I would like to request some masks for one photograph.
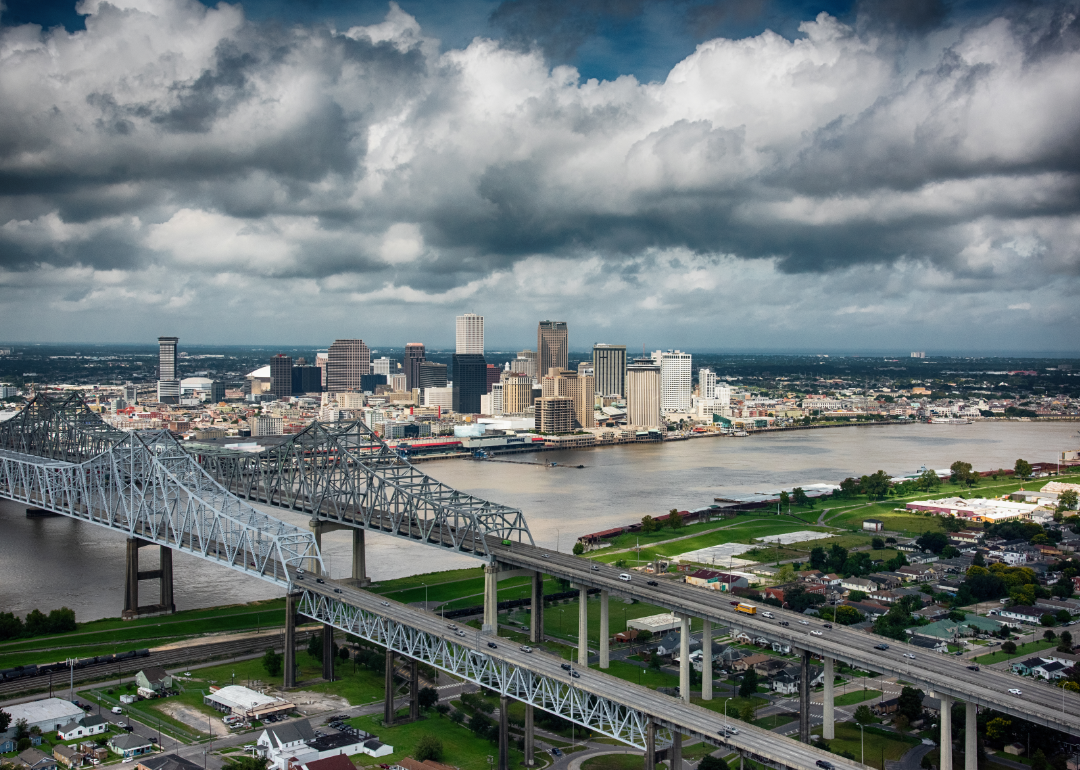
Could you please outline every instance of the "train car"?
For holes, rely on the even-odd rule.
[[[115,655],[111,654],[107,655],[98,657],[98,663],[112,663],[115,659]]]
[[[136,651],[136,655],[139,657],[149,657],[150,653],[149,649],[144,649]]]
[[[115,654],[115,660],[120,661],[135,657],[135,651],[130,651],[128,652],[123,652]]]

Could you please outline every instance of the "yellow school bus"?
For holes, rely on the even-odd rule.
[[[749,604],[744,603],[740,603],[736,605],[735,610],[746,614],[754,615],[757,611],[756,606]]]

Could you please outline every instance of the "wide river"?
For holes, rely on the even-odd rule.
[[[1077,423],[1032,424],[1015,422],[962,425],[915,425],[794,431],[741,438],[705,438],[686,441],[514,456],[517,463],[456,460],[421,463],[422,470],[448,485],[523,510],[537,544],[568,551],[580,535],[639,520],[643,515],[709,505],[714,497],[786,488],[818,482],[835,483],[846,477],[883,470],[895,475],[914,472],[921,466],[946,469],[955,459],[971,462],[976,469],[1009,468],[1021,457],[1030,461],[1053,461],[1062,450],[1080,448]],[[22,615],[34,608],[72,607],[81,621],[120,615],[125,553],[124,538],[102,528],[65,518],[25,519],[24,505],[0,500],[0,610]],[[180,610],[280,596],[279,588],[178,553],[175,557],[175,601]],[[368,572],[374,579],[383,579],[473,565],[476,561],[384,536],[368,537]],[[324,536],[324,554],[335,577],[349,574],[350,534],[342,532]],[[303,527],[305,517],[266,507],[267,512]],[[143,549],[141,569],[153,569],[157,558],[152,548]],[[141,603],[155,603],[156,584],[146,581]],[[519,464],[523,461],[557,462],[584,468]]]

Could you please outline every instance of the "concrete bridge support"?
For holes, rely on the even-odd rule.
[[[498,615],[498,596],[497,589],[498,567],[494,564],[486,564],[484,568],[484,613],[482,629],[482,634],[497,635]]]
[[[977,716],[978,706],[969,700],[966,704],[965,745],[965,770],[978,770],[978,737]]]
[[[799,650],[801,660],[799,689],[800,709],[799,740],[804,743],[810,743],[810,720],[811,690],[809,685],[810,677],[810,652],[806,650]]]
[[[322,666],[323,670],[322,675],[325,680],[331,682],[334,680],[334,630],[333,626],[327,624],[323,624],[322,633]]]
[[[322,553],[322,537],[324,533],[340,530],[350,530],[352,534],[352,559],[350,581],[355,587],[365,587],[371,583],[366,574],[365,530],[346,525],[323,521],[314,518],[309,521],[309,526],[315,537],[316,545],[320,554]],[[309,563],[310,571],[319,575],[318,561],[312,559]]]
[[[283,687],[287,689],[296,686],[296,660],[295,656],[296,640],[295,636],[297,595],[289,593],[286,597],[286,605],[284,639],[284,659],[283,664],[284,670]]]
[[[420,715],[419,690],[418,660],[412,659],[410,662],[410,721],[415,721],[419,719]]]
[[[680,664],[679,668],[680,688],[680,697],[685,703],[690,703],[690,674],[691,664],[689,659],[690,625],[690,617],[683,615],[680,619]]]
[[[712,626],[711,621],[706,619],[703,623],[702,648],[702,699],[706,701],[712,700],[713,694],[712,638]]]
[[[677,731],[672,732],[673,742],[670,748],[670,753],[669,770],[683,770],[682,755],[682,745],[683,735]]]
[[[544,635],[543,629],[544,625],[543,584],[544,575],[539,572],[534,572],[532,576],[531,589],[530,643],[537,644],[543,641]]]
[[[392,650],[387,649],[385,655],[385,687],[384,710],[384,725],[388,727],[394,724],[395,711],[394,698],[395,693],[394,676],[394,664],[395,654]]]
[[[953,698],[939,693],[940,705],[940,727],[941,731],[939,745],[940,753],[939,770],[953,770],[952,741],[952,712]]]
[[[588,608],[587,604],[588,596],[588,589],[585,587],[579,587],[579,611],[578,634],[578,665],[583,668],[588,668]]]
[[[509,770],[509,745],[508,712],[510,699],[505,695],[500,695],[500,702],[499,728],[498,751],[498,770]]]
[[[127,538],[124,604],[122,619],[133,619],[142,615],[169,614],[175,612],[173,593],[173,572],[172,549],[166,546],[159,546],[159,569],[139,571],[139,549],[153,544],[138,538]],[[146,580],[159,580],[159,603],[151,605],[139,606],[139,582]]]
[[[645,753],[644,770],[656,770],[656,724],[650,719],[646,722],[645,741],[646,746]]]
[[[834,659],[825,656],[824,662],[823,720],[822,727],[822,736],[826,741],[835,739],[834,684]]]
[[[609,669],[609,594],[607,590],[602,590],[600,596],[601,608],[599,638],[599,665],[601,669]]]
[[[526,704],[525,711],[524,746],[524,764],[529,767],[535,765],[534,717],[533,706],[530,704]]]

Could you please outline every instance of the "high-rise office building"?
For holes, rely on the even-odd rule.
[[[470,313],[456,317],[456,354],[484,354],[484,317]]]
[[[360,389],[362,375],[370,374],[370,349],[361,339],[338,339],[329,348],[326,368],[327,372],[327,392],[337,392]]]
[[[627,366],[627,391],[626,395],[627,411],[627,426],[639,428],[656,428],[661,426],[661,367],[647,359],[637,361]]]
[[[225,400],[225,383],[218,380],[216,380],[211,382],[210,391],[210,402],[215,403],[219,403]]]
[[[662,394],[661,408],[665,412],[689,412],[692,404],[692,358],[690,354],[675,350],[658,351],[652,353],[653,362],[661,366]]]
[[[491,387],[489,395],[490,413],[493,416],[501,416],[504,412],[504,385],[502,381],[494,383]]]
[[[708,368],[702,368],[698,370],[699,397],[706,399],[714,399],[717,380],[715,372]]]
[[[537,364],[537,355],[534,351],[528,350],[524,350],[519,352],[516,359],[510,364],[510,371],[520,374],[524,374],[532,379],[536,379],[538,375]]]
[[[138,387],[131,383],[125,383],[123,390],[123,398],[128,405],[133,405],[138,403]]]
[[[533,405],[533,377],[523,374],[511,373],[503,378],[503,413],[508,414],[525,414]]]
[[[542,433],[568,433],[574,430],[574,412],[573,399],[567,397],[553,396],[551,397],[542,397],[536,401],[534,421],[535,429]]]
[[[407,381],[405,373],[396,373],[389,376],[388,383],[393,391],[398,392],[407,392]]]
[[[407,343],[405,352],[404,367],[404,371],[406,378],[406,390],[410,391],[415,388],[422,387],[419,383],[419,369],[420,365],[425,359],[425,346],[421,343]]]
[[[547,373],[550,368],[555,367],[562,369],[568,369],[568,331],[566,322],[552,321],[542,321],[538,323],[537,352],[537,371],[541,376]]]
[[[479,414],[481,410],[480,397],[487,394],[487,364],[482,354],[463,354],[455,353],[452,359],[453,373],[452,377],[453,387],[453,411],[460,414]]]
[[[271,377],[270,392],[275,399],[282,399],[291,398],[293,391],[292,387],[293,375],[293,358],[278,353],[270,359],[270,373]]]
[[[413,387],[422,389],[433,388],[442,388],[447,386],[448,379],[447,374],[447,365],[426,360],[419,362],[416,383]]]
[[[177,365],[177,353],[178,337],[159,337],[159,366],[158,389],[158,402],[173,404],[179,403],[180,391],[180,378]]]
[[[728,385],[717,385],[714,390],[714,397],[720,405],[726,407],[730,406],[732,391],[731,387]]]
[[[606,396],[626,396],[627,351],[625,345],[613,345],[598,343],[593,347],[593,367],[597,393]]]
[[[386,375],[388,378],[392,371],[394,363],[390,358],[384,356],[371,362],[371,373]]]
[[[316,352],[316,359],[315,366],[320,369],[321,374],[320,378],[321,390],[326,391],[327,382],[326,373],[326,366],[328,358],[328,350],[320,350]]]
[[[541,379],[542,399],[559,398],[570,398],[573,404],[574,428],[595,428],[595,418],[594,414],[595,400],[594,379],[592,375],[583,375],[571,370],[553,368]]]
[[[494,384],[500,381],[502,370],[496,364],[487,364],[486,393],[490,394]]]
[[[322,377],[324,370],[316,366],[299,366],[294,364],[292,368],[292,391],[294,395],[306,393],[319,393],[323,391],[322,382]]]

